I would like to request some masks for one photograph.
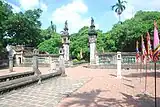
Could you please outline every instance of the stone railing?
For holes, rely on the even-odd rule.
[[[96,65],[98,65],[104,68],[116,68],[117,66],[117,52],[107,52],[109,53],[104,53],[98,54],[98,56],[96,60],[97,60]],[[121,52],[121,58],[122,68],[133,68],[131,67],[135,68],[136,64],[136,53],[134,52]]]
[[[22,87],[20,86],[26,86],[24,85],[30,84],[36,82],[40,81],[39,80],[39,79],[38,75],[33,75],[36,74],[32,71],[27,72],[19,73],[18,73],[6,75],[0,76],[0,94],[11,90],[14,89]],[[40,76],[41,80],[42,80],[56,76],[62,75],[61,74],[61,72],[52,72],[54,73],[49,73],[41,75]]]
[[[117,53],[115,52],[109,52],[107,53],[100,54],[98,55],[99,61],[99,65],[107,65],[108,63],[108,65],[112,64],[116,64],[117,62]],[[136,53],[134,52],[123,52],[121,53],[122,57],[122,61],[121,59],[122,63],[123,64],[132,64],[136,63],[136,55],[135,57]]]
[[[38,62],[39,66],[44,66],[49,67],[51,63],[51,62],[55,62],[57,66],[59,65],[58,61],[59,57],[59,55],[47,54],[39,54],[38,57]],[[22,64],[19,66],[32,66],[33,60],[33,55],[27,55],[23,56],[22,60]]]
[[[117,65],[117,53],[115,52],[107,52],[109,53],[98,54],[97,61],[96,65],[90,67],[95,68],[103,68],[112,69],[116,69]],[[137,63],[136,56],[136,52],[121,52],[121,63],[122,69],[126,69],[130,68],[133,69],[137,69],[137,66],[140,70],[140,67],[145,69],[146,65],[144,62],[143,66],[141,66],[141,62],[140,59],[138,65]],[[151,68],[154,68],[154,66],[153,62],[149,62],[148,64],[149,68],[147,69]],[[160,59],[157,63],[157,69],[160,69]]]

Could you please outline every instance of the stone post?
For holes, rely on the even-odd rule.
[[[7,44],[6,48],[9,54],[8,56],[9,60],[9,71],[12,72],[13,72],[13,58],[15,53],[16,53],[9,44],[8,46]]]
[[[91,65],[96,64],[96,45],[97,31],[96,33],[93,17],[91,20],[91,25],[88,33],[89,37],[90,51],[90,63]]]
[[[34,49],[33,52],[33,72],[36,73],[34,74],[38,76],[38,81],[39,79],[38,84],[41,83],[41,73],[39,69],[38,68],[38,56],[39,52],[38,49]]]
[[[13,58],[10,54],[8,57],[9,57],[9,71],[12,72],[13,72]]]
[[[56,63],[53,61],[51,56],[49,56],[50,64],[50,72],[56,71]]]
[[[117,78],[122,78],[121,73],[121,52],[117,52]]]
[[[64,49],[62,48],[60,48],[59,55],[60,53],[59,60],[59,70],[61,73],[62,78],[63,77],[67,76],[65,73],[65,69],[64,56]]]

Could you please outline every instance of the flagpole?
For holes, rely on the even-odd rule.
[[[138,57],[137,59],[137,73],[138,71]]]
[[[146,69],[145,82],[145,92],[146,94],[147,86],[147,64],[148,60],[146,60]]]
[[[156,92],[156,62],[154,63],[155,73],[155,107],[157,107],[157,103]]]
[[[140,81],[141,83],[142,71],[142,56],[141,54],[141,58],[140,69]]]

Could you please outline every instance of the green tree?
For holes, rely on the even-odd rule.
[[[52,23],[54,22],[51,21],[51,30],[52,32],[56,32],[56,25]]]
[[[128,3],[125,1],[118,0],[118,2],[114,5],[112,6],[112,10],[114,10],[117,14],[119,17],[119,22],[121,22],[121,19],[120,18],[122,13],[126,8],[124,4],[124,3]]]
[[[61,35],[57,33],[53,33],[51,38],[47,40],[46,40],[38,45],[38,49],[43,52],[47,52],[51,54],[58,54],[59,52],[59,48],[60,48],[62,44],[61,43]]]
[[[89,60],[89,53],[88,44],[89,46],[88,41],[88,28],[89,27],[85,26],[79,30],[78,33],[72,34],[70,37],[70,42],[71,40],[70,45],[70,53],[73,58],[79,58],[80,60],[80,54],[82,48],[82,51],[83,59],[88,60]]]
[[[153,24],[154,20],[158,21],[158,25],[160,25],[159,21],[160,13],[160,12],[154,11],[150,12],[144,11],[146,12],[140,11],[135,14],[135,16],[131,19],[126,20],[121,24],[115,24],[110,32],[111,36],[112,36],[111,39],[115,41],[115,46],[117,49],[117,51],[135,51],[135,44],[136,40],[139,40],[140,42],[140,36],[143,35],[145,39],[146,35],[146,32],[149,32],[151,36],[151,40],[153,40],[153,32],[154,26]]]
[[[22,45],[32,46],[36,47],[41,41],[41,39],[42,39],[40,34],[41,28],[40,30],[41,24],[42,23],[38,20],[40,16],[40,14],[43,12],[39,9],[34,9],[36,10],[29,10],[23,13],[22,12],[13,14],[14,15],[9,16],[7,21],[3,24],[7,25],[5,27],[5,33],[6,31],[5,36],[7,38],[9,38],[9,42],[13,43],[11,44],[17,44],[15,45],[19,44],[21,45],[24,44]]]
[[[5,22],[9,19],[7,18],[13,14],[12,9],[12,7],[6,3],[1,0],[0,1],[0,56],[2,56],[4,52],[5,43],[4,38],[5,30],[5,26],[8,26],[4,24],[6,23]]]

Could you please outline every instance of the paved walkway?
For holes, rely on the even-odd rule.
[[[151,96],[145,96],[141,94],[144,90],[144,86],[145,76],[141,74],[141,82],[140,79],[140,73],[135,70],[129,70],[127,71],[123,70],[123,78],[121,79],[116,78],[116,70],[98,69],[89,69],[81,66],[73,68],[67,68],[66,71],[68,77],[53,78],[45,81],[40,85],[36,84],[20,89],[11,92],[0,96],[0,107],[154,107],[154,72],[149,71],[148,75],[147,84],[147,93]],[[157,98],[160,102],[160,85],[158,85],[160,82],[160,75],[158,70],[157,87]]]
[[[116,70],[98,69],[88,69],[80,66],[73,69],[69,68],[67,73],[73,78],[90,77],[93,79],[87,83],[81,88],[68,97],[61,101],[58,107],[154,107],[154,72],[148,71],[147,85],[147,89],[146,93],[150,95],[148,96],[143,94],[144,90],[145,72],[144,70],[142,75],[139,74],[141,73],[134,70],[122,70],[123,78],[121,79],[116,78]],[[159,86],[160,80],[160,73],[158,70],[157,83],[157,91],[158,107],[160,106],[160,84]],[[140,80],[140,76],[141,76],[141,82]]]
[[[56,106],[60,101],[63,98],[67,95],[68,95],[76,90],[81,87],[85,83],[91,79],[89,78],[73,79],[69,77],[57,77],[43,81],[41,85],[36,84],[19,89],[0,96],[0,107],[56,107]]]

